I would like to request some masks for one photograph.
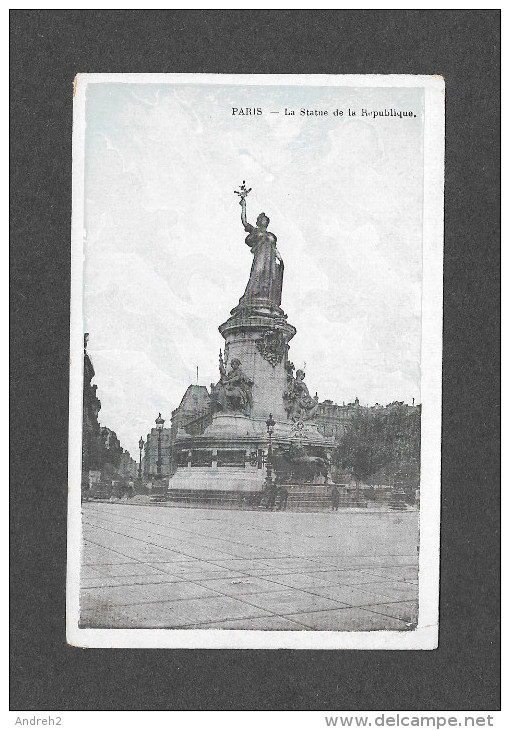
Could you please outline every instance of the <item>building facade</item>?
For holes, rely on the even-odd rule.
[[[83,383],[83,409],[82,432],[82,482],[88,486],[88,477],[89,471],[98,469],[99,459],[100,425],[98,419],[98,415],[101,408],[101,402],[97,396],[97,385],[91,383],[95,373],[92,361],[87,351],[88,339],[89,336],[87,332],[84,336],[84,360]]]
[[[189,385],[178,407],[172,411],[170,435],[170,473],[174,474],[177,467],[177,455],[174,448],[178,433],[183,432],[193,435],[198,435],[203,433],[206,427],[210,424],[212,419],[211,404],[211,397],[206,387],[198,385]]]
[[[144,457],[142,463],[144,479],[150,480],[158,476],[168,477],[170,475],[171,461],[171,428],[165,428],[162,429],[152,428],[146,437],[144,448]],[[161,448],[161,460],[160,471],[158,474],[158,456]]]
[[[121,475],[130,479],[136,478],[138,473],[138,466],[135,460],[131,456],[127,450],[123,449],[120,457],[118,470]]]
[[[120,476],[130,477],[133,472],[133,464],[135,464],[128,451],[122,448],[116,433],[110,428],[101,426],[98,419],[101,403],[97,395],[97,385],[92,383],[95,373],[92,361],[87,351],[88,339],[88,332],[84,336],[83,408],[82,439],[82,487],[87,490],[90,485],[90,476],[92,471],[95,479],[100,479],[102,473],[106,471],[111,475],[115,473]]]
[[[358,397],[351,403],[339,405],[330,400],[325,400],[319,404],[319,408],[316,417],[318,430],[325,436],[333,438],[338,441],[344,433],[348,423],[361,408]]]

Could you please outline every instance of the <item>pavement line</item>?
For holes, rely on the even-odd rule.
[[[160,527],[169,527],[168,523],[148,520],[141,520],[140,518],[132,517],[124,518],[116,521],[125,522],[128,520],[127,524],[132,523],[139,523],[144,526],[148,524]],[[172,529],[193,536],[198,535],[198,536],[207,538],[211,536],[194,530],[188,530],[181,527],[172,526]],[[245,543],[231,540],[227,540],[229,543],[243,545],[247,547],[258,548],[258,545],[252,545],[249,543]],[[410,556],[400,554],[395,555],[390,555],[385,557],[416,557],[412,555]],[[258,530],[270,532],[274,531],[267,529],[261,526]],[[370,558],[374,556],[355,556],[363,558],[366,557]],[[117,516],[119,512],[115,511],[112,513]],[[226,538],[214,538],[220,540],[226,540]],[[304,559],[312,559],[307,556],[304,556]],[[213,521],[220,522],[220,520],[209,520],[206,521]],[[98,514],[100,510],[95,510],[96,514]],[[161,535],[163,533],[155,533]],[[285,533],[289,535],[293,533]]]
[[[317,570],[310,569],[317,567],[315,562],[314,565],[309,566],[305,566],[304,569],[299,570],[291,568],[287,571],[279,574],[276,578],[283,578],[284,576],[295,575],[310,575],[318,574],[322,573],[331,572],[331,568],[327,567]],[[163,550],[167,550],[173,553],[177,552],[182,555],[187,555],[187,557],[193,557],[195,556],[188,555],[182,551],[178,551],[172,548],[168,548],[151,542],[148,540],[144,540],[141,538],[137,538],[129,536],[124,533],[111,530],[107,530],[107,532],[111,532],[114,534],[118,534],[125,537],[135,540],[144,544],[151,545]],[[212,560],[208,560],[204,558],[194,558],[195,559],[208,565],[216,567],[225,570],[229,569],[217,563]],[[243,575],[247,575],[251,577],[257,577],[266,578],[265,574],[260,574],[257,576],[253,576],[252,572],[248,572],[244,569],[239,568],[236,572],[242,573]],[[150,562],[152,566],[157,561],[146,561],[148,562],[139,561],[135,558],[131,558],[144,565]],[[336,566],[332,566],[333,570],[337,570],[340,574],[342,570],[347,570],[344,568],[339,568]],[[358,588],[363,592],[367,592],[372,595],[372,591],[363,590],[363,588]],[[110,547],[102,546],[109,551],[113,549]],[[287,559],[289,558],[275,558],[272,560],[278,560]],[[91,543],[97,546],[101,547],[100,543]],[[128,558],[130,557],[120,552],[124,557]],[[381,576],[376,575],[373,577],[381,578]],[[267,565],[268,569],[269,569],[273,566]],[[331,583],[332,586],[340,584]],[[369,584],[361,584],[362,585],[371,585]],[[162,571],[163,573],[168,572],[166,571]],[[359,584],[352,584],[358,586]],[[378,594],[383,596],[385,594]],[[342,577],[339,575],[339,579]],[[398,582],[397,580],[392,582]],[[276,581],[279,584],[277,580]]]
[[[172,526],[171,529],[175,531],[181,532],[191,537],[198,536],[207,539],[211,536],[197,531],[183,529],[178,527]],[[220,537],[216,537],[214,539],[231,544],[256,549],[260,546],[248,543]],[[143,521],[138,518],[128,518],[133,522],[138,522],[143,525],[151,524],[160,527],[166,526],[164,524],[157,522],[153,522],[149,520]],[[199,547],[210,547],[206,545],[202,545],[192,542]],[[166,536],[164,533],[156,532],[157,535]],[[272,532],[272,530],[263,530],[268,531]],[[221,552],[221,548],[217,549]]]
[[[131,539],[136,540],[140,540],[148,544],[152,544],[161,549],[168,550],[175,552],[181,552],[174,548],[170,548],[152,543],[148,541],[138,537],[134,537],[130,535],[123,532],[119,532],[115,531],[110,528],[103,528],[102,526],[94,525],[90,523],[85,523],[97,528],[98,529],[106,529],[107,531],[122,535]],[[288,558],[292,559],[301,560],[305,560],[309,561],[313,564],[313,568],[320,560],[322,565],[326,565],[323,561],[321,557],[314,558],[296,556],[276,556],[273,558],[263,558],[260,560],[279,560]],[[365,566],[352,566],[340,568],[336,564],[331,564],[331,568],[338,570],[345,570],[349,569],[360,570],[367,567]],[[256,546],[239,542],[233,541],[227,541],[234,545],[240,545],[251,548],[256,548]],[[395,565],[389,566],[374,566],[377,567],[393,567],[397,568],[403,566]],[[163,537],[168,537],[165,534],[157,532],[156,535]],[[194,533],[189,531],[179,530],[182,532],[186,532],[186,534],[193,535]],[[146,524],[140,520],[135,520],[133,517],[133,521],[137,521],[142,524]],[[372,556],[357,556],[355,557],[368,558]],[[236,559],[231,557],[232,556],[228,553],[225,554],[232,559]],[[387,556],[390,557],[408,557],[399,555],[400,556]],[[220,552],[225,552],[220,548],[216,548]],[[240,559],[248,560],[251,558],[237,558]],[[208,547],[203,545],[198,545],[198,547]],[[154,523],[160,526],[163,526],[158,523]],[[188,557],[193,557],[195,556],[188,555]],[[327,568],[322,569],[326,572]],[[155,524],[150,522],[149,522],[149,524]],[[195,543],[189,542],[193,545]],[[199,560],[201,558],[194,558]],[[211,561],[205,561],[208,562],[213,562]],[[310,569],[312,566],[310,564]]]
[[[228,595],[214,586],[203,586],[203,584],[213,580],[218,580],[214,577],[209,578],[197,579],[190,578],[180,581],[168,581],[171,582],[185,582],[193,585],[197,585],[207,587],[219,596],[225,597],[237,602],[245,604],[251,607],[255,607],[259,610],[266,610],[249,602],[249,594],[242,595],[244,597]],[[178,549],[165,547],[152,542],[150,540],[144,539],[113,530],[110,525],[106,524],[106,526],[90,524],[85,521],[83,522],[96,529],[105,533],[105,538],[109,534],[118,534],[129,539],[137,541],[147,545],[151,545],[160,549],[169,551],[175,554],[184,555],[187,554]],[[319,597],[324,598],[309,588],[305,587],[297,588],[280,583],[278,578],[282,579],[284,575],[303,574],[299,571],[290,567],[289,572],[275,577],[261,576],[265,581],[273,584],[282,590],[300,592]],[[338,601],[339,607],[328,609],[322,609],[328,611],[339,610],[342,608],[356,608],[365,611],[375,613],[379,615],[387,615],[383,613],[375,611],[370,611],[370,605],[380,605],[393,603],[404,603],[408,602],[407,600],[395,601],[384,600],[389,597],[379,594],[383,600],[379,600],[379,604],[370,604],[369,606],[361,607],[350,604],[343,601]],[[146,568],[149,561],[140,560],[133,556],[129,556],[118,550],[109,546],[102,545],[86,537],[86,541],[102,550],[109,551],[120,555],[132,563],[137,564]],[[273,558],[266,558],[267,560],[278,561],[287,559],[298,560],[304,559],[313,561],[313,565],[305,566],[308,570],[316,565],[322,558],[318,557],[314,559],[307,557],[302,557],[293,555],[288,557],[280,556],[276,556]],[[191,555],[186,556],[200,563],[224,570],[229,570],[225,567],[205,558],[201,559]],[[325,568],[322,570],[311,571],[316,573],[329,572],[333,569],[339,572],[347,568],[340,568],[333,563],[329,569]],[[157,561],[149,567],[153,567],[159,575],[169,576],[168,572],[157,567]],[[249,572],[243,569],[239,569],[236,571],[248,577],[255,577]],[[283,614],[272,611],[268,611],[269,615],[282,618],[286,618]],[[356,586],[356,589],[364,593],[378,597],[372,592]],[[245,547],[255,547],[231,540],[229,541],[232,545],[236,544]],[[163,603],[168,601],[161,600],[153,602],[143,602],[140,604],[123,604],[126,605],[142,605],[145,603]],[[233,558],[227,553],[227,558],[233,560],[241,560],[250,561],[250,558]],[[196,534],[191,531],[176,528],[181,532],[191,535]],[[203,599],[198,598],[192,599],[173,599],[178,602],[188,600],[204,600],[205,596]],[[354,566],[354,569],[361,569],[367,566]],[[147,524],[140,520],[135,521],[143,525]],[[406,556],[399,555],[397,556],[386,556],[389,557],[397,557],[401,558]],[[362,557],[370,558],[374,556],[356,556],[357,558]],[[158,525],[158,527],[162,527],[161,523],[149,523]],[[271,593],[271,591],[261,591],[258,593]],[[161,533],[155,533],[163,537],[167,537]],[[236,617],[224,620],[237,620]],[[405,623],[400,619],[396,619],[392,616],[391,618]],[[128,583],[126,585],[136,585],[138,584]],[[172,529],[174,529],[173,526],[166,525]],[[217,552],[224,552],[220,548]],[[99,590],[90,588],[85,590]],[[129,523],[124,527],[129,528]],[[376,577],[383,577],[378,575],[376,573]],[[272,567],[266,563],[267,567]],[[305,629],[310,629],[304,625]],[[402,567],[399,565],[393,567]],[[328,599],[334,601],[337,599]],[[152,585],[150,584],[141,584],[144,585]],[[203,622],[206,623],[214,623],[212,622]],[[353,587],[349,585],[345,587]],[[196,623],[188,625],[196,625]],[[253,560],[257,560],[255,557]],[[321,612],[318,610],[315,612]]]
[[[163,550],[167,550],[171,552],[178,552],[188,557],[207,562],[213,562],[204,558],[197,558],[184,552],[184,551],[166,547],[140,537],[135,537],[124,532],[101,526],[84,520],[82,523],[94,528],[105,531],[107,533],[116,534],[126,538],[156,547]],[[223,540],[221,541],[229,542],[233,545],[239,545],[250,548],[256,549],[256,545],[244,544],[239,542]],[[275,555],[274,558],[265,558],[271,560],[276,560],[292,558],[291,556],[286,557]],[[220,548],[216,548],[217,552],[224,553],[227,558],[233,555]],[[191,545],[207,549],[208,546],[198,545],[190,541],[185,541]],[[162,537],[169,537],[161,533],[154,533]],[[103,546],[107,549],[111,549],[109,546]],[[243,558],[248,560],[251,558]],[[90,541],[91,538],[86,539]]]
[[[151,545],[161,550],[165,550],[173,553],[177,553],[210,565],[224,569],[225,568],[212,560],[208,560],[205,558],[197,558],[180,550],[159,545],[149,540],[138,537],[133,537],[123,532],[121,532],[107,528],[98,527],[89,523],[85,522],[85,524],[95,527],[108,533],[117,534],[121,536],[147,545]],[[289,575],[299,573],[309,574],[310,573],[330,572],[329,568],[325,567],[320,570],[308,570],[308,568],[315,567],[316,563],[315,561],[314,565],[306,566],[304,571],[290,568],[288,572],[280,575]],[[133,559],[145,565],[145,563],[129,556],[123,553],[118,553],[129,559]],[[108,546],[103,546],[99,543],[92,543],[97,546],[102,547],[107,550],[112,550],[112,548]],[[333,564],[332,568],[337,571],[346,570],[346,568],[340,568]],[[269,558],[269,560],[275,560],[290,559],[288,558],[277,557],[273,558]],[[238,572],[245,573],[241,568]],[[158,532],[163,538],[165,536]],[[273,566],[266,564],[269,568]],[[158,562],[156,561],[146,561],[149,562]],[[230,554],[226,553],[227,557]],[[377,575],[376,575],[376,577],[382,577]],[[91,542],[90,538],[87,539]],[[223,552],[221,549],[219,552]],[[398,582],[396,579],[394,582]]]
[[[238,597],[234,597],[219,590],[217,588],[211,587],[210,589],[222,597],[228,598],[241,603],[245,603],[251,607],[259,608],[257,609],[262,610],[266,610],[259,607],[253,606],[253,604],[248,603],[239,599]],[[199,581],[191,579],[182,582],[192,583],[191,584],[203,587]],[[147,564],[139,560],[135,560],[135,562],[139,563],[144,566]],[[269,611],[269,615],[280,615],[273,612]],[[182,599],[185,600],[205,600],[203,599]],[[168,575],[165,571],[159,571],[163,574]],[[166,601],[157,601],[156,603],[162,603]],[[119,554],[124,555],[118,551],[113,551]],[[143,604],[135,604],[138,605],[144,605]],[[151,602],[144,602],[147,603],[153,603]],[[134,605],[132,604],[125,604],[128,605]],[[81,612],[81,606],[80,608],[80,614]],[[232,617],[233,621],[235,617]],[[180,600],[179,598],[175,600]]]

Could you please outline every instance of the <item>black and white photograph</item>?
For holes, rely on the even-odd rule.
[[[441,76],[252,76],[184,74],[78,74],[74,83],[72,262],[67,637],[74,646],[117,647],[435,649],[438,635],[441,417],[444,83]]]

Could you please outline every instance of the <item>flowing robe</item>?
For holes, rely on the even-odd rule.
[[[223,374],[217,386],[217,404],[220,411],[228,411],[249,413],[252,406],[252,394],[251,389],[253,385],[253,381],[239,368],[236,369],[232,368],[228,374]]]
[[[304,421],[309,420],[314,417],[318,409],[318,400],[310,396],[308,388],[302,379],[296,378],[288,382],[287,388],[283,396],[288,417],[295,421],[300,420]]]
[[[245,228],[249,233],[244,242],[251,248],[253,259],[249,280],[242,298],[239,303],[239,307],[278,309],[281,303],[284,264],[277,252],[276,245],[277,237],[265,229],[246,224]]]

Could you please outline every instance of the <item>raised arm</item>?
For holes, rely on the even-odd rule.
[[[254,226],[248,223],[246,213],[246,200],[245,196],[242,196],[240,201],[241,209],[242,207],[241,215],[241,219],[243,226],[246,231],[250,233],[255,230]]]

